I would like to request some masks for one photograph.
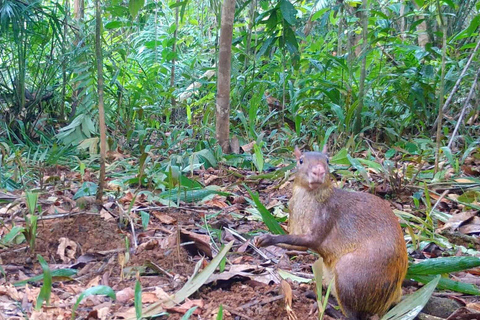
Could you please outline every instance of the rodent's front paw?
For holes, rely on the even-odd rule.
[[[273,236],[270,234],[264,234],[255,238],[255,245],[258,247],[266,247],[271,245],[272,243]]]

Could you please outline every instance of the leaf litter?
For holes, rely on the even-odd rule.
[[[165,308],[169,319],[179,319],[194,306],[193,314],[206,319],[215,319],[221,305],[224,319],[316,319],[318,310],[311,266],[316,259],[313,255],[302,252],[290,252],[273,246],[262,250],[262,255],[257,254],[250,245],[252,235],[266,228],[242,183],[246,181],[252,190],[259,193],[261,203],[280,220],[291,194],[291,179],[286,179],[281,175],[271,179],[256,179],[253,172],[236,168],[208,169],[196,169],[195,173],[204,185],[222,186],[221,191],[228,194],[212,193],[202,201],[190,202],[171,201],[171,207],[151,199],[147,194],[129,190],[109,199],[99,208],[90,194],[85,181],[95,182],[95,175],[87,170],[82,176],[59,166],[46,170],[39,199],[41,218],[38,224],[35,253],[45,258],[51,270],[74,268],[76,275],[64,277],[54,277],[50,304],[37,311],[32,311],[43,281],[32,281],[23,286],[13,287],[13,283],[42,274],[42,268],[24,242],[0,246],[0,263],[6,276],[0,281],[0,311],[10,317],[22,317],[27,314],[33,319],[71,317],[73,308],[80,294],[89,288],[109,285],[117,295],[115,301],[103,295],[89,295],[77,306],[75,318],[120,319],[134,316],[135,280],[140,279],[143,307],[168,299],[181,290],[198,270],[204,270],[221,249],[219,245],[234,240],[234,246],[218,269],[203,283],[198,291],[190,295],[180,304]],[[461,237],[460,245],[475,243],[462,237],[476,237],[480,232],[478,210],[465,208],[470,204],[475,206],[478,200],[476,192],[465,192],[455,186],[473,181],[460,178],[448,185],[430,186],[432,206],[438,200],[437,210],[450,213],[450,218],[439,224],[438,232],[445,235],[453,243]],[[16,225],[23,225],[22,214],[27,210],[23,193],[2,193],[0,198],[7,201],[0,205],[0,215],[5,223],[0,228],[0,235],[5,236]],[[375,191],[380,195],[388,197],[394,190],[404,190],[398,177],[394,186],[379,166],[361,172],[359,177],[375,182]],[[421,210],[414,205],[408,192],[397,192],[391,202],[393,207],[414,214]],[[480,309],[478,299],[463,295],[461,308],[455,313],[467,316]],[[335,173],[338,185],[370,192],[368,187],[358,180],[346,179]],[[474,284],[479,284],[477,269],[456,273],[455,279]],[[334,299],[330,298],[324,320],[340,318]],[[431,256],[428,246],[418,250],[418,260]],[[148,213],[149,219],[146,229],[142,227],[142,212]],[[435,192],[452,190],[442,199]],[[479,164],[466,161],[472,168],[474,174]],[[441,256],[444,250],[437,246],[435,256]],[[411,293],[414,287],[406,286],[403,293]],[[107,184],[114,191],[115,185]]]

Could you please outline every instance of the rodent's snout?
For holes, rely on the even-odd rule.
[[[324,183],[326,172],[326,170],[323,164],[319,163],[311,167],[310,174],[310,183],[320,183],[320,184]]]

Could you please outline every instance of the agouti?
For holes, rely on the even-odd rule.
[[[324,260],[326,285],[334,277],[333,293],[348,320],[363,320],[375,315],[381,316],[387,312],[391,305],[399,301],[402,294],[401,285],[407,270],[408,260],[406,246],[398,220],[387,202],[371,194],[347,191],[333,187],[329,174],[327,152],[308,152],[303,154],[296,147],[297,169],[290,201],[289,235],[276,235],[266,234],[256,238],[256,244],[261,247],[273,245],[301,249],[310,249],[318,253]]]

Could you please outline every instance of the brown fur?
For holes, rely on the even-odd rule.
[[[334,292],[342,310],[348,319],[367,319],[375,314],[382,316],[392,305],[401,299],[401,285],[407,271],[408,259],[403,234],[397,219],[387,202],[371,194],[347,191],[333,187],[329,178],[327,159],[325,153],[311,152],[302,155],[297,149],[295,153],[298,161],[298,169],[290,202],[289,235],[264,235],[256,241],[261,246],[278,244],[299,249],[311,249],[319,253],[324,260],[327,274],[335,276],[335,285]]]

